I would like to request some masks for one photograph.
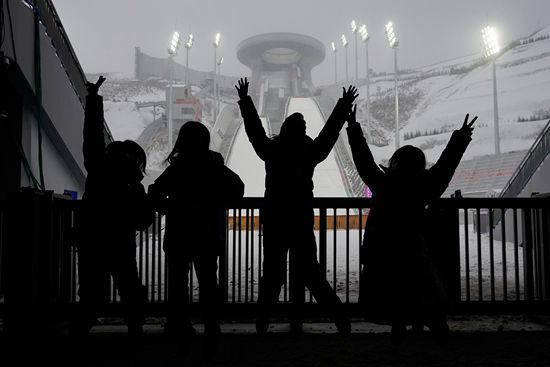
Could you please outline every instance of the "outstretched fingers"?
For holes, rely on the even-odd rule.
[[[473,124],[474,124],[478,117],[479,116],[475,116],[473,120],[467,125],[469,128],[472,128]]]

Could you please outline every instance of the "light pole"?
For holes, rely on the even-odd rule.
[[[168,142],[169,150],[171,150],[173,146],[173,138],[172,140],[173,132],[172,112],[173,102],[173,93],[174,63],[173,59],[177,54],[181,41],[179,32],[173,32],[172,40],[169,47],[168,51],[170,62],[170,86],[169,90],[168,113]]]
[[[215,123],[217,116],[217,80],[216,72],[217,66],[217,59],[216,52],[217,54],[217,49],[221,42],[221,37],[220,33],[216,33],[215,38],[213,43],[214,49],[214,78],[213,82],[214,104],[214,111],[213,122]]]
[[[342,34],[341,37],[341,43],[345,50],[345,67],[346,83],[350,82],[349,81],[348,72],[348,51],[347,49],[348,43],[344,34]]]
[[[390,48],[393,48],[394,52],[394,76],[395,110],[395,148],[396,150],[400,147],[399,134],[399,120],[398,97],[398,79],[397,56],[397,48],[399,43],[394,32],[392,22],[388,22],[385,27],[385,31],[389,44]]]
[[[185,44],[186,52],[186,65],[185,84],[186,86],[189,85],[189,52],[193,44],[194,38],[193,34],[189,34],[188,36],[188,40]]]
[[[358,73],[358,36],[357,31],[358,33],[358,28],[356,23],[355,20],[352,20],[351,25],[351,29],[353,36],[354,34],[355,42],[355,82],[357,86],[359,78]]]
[[[359,28],[359,32],[362,40],[365,44],[366,56],[366,106],[365,104],[366,110],[366,126],[368,122],[370,117],[370,91],[369,68],[368,46],[368,42],[370,37],[367,31],[366,25],[364,24]]]
[[[495,61],[500,49],[498,42],[496,31],[492,26],[488,26],[482,29],[482,35],[484,46],[484,53],[485,57],[490,59],[492,64],[493,84],[493,96],[494,118],[494,132],[495,152],[496,156],[500,154],[500,146],[499,123],[498,109],[497,92],[496,70],[496,66]]]
[[[222,77],[221,76],[221,66],[223,63],[224,58],[225,57],[221,56],[218,61],[217,64],[217,68],[218,76]],[[217,107],[218,112],[220,109],[220,101],[219,94],[218,92]]]
[[[334,83],[337,84],[337,59],[336,54],[337,50],[336,46],[334,42],[331,42],[331,47],[334,54]]]

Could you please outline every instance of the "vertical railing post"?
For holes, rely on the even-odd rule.
[[[228,293],[227,290],[227,264],[228,242],[229,227],[228,220],[228,209],[225,209],[224,228],[224,249],[220,252],[218,262],[219,260],[218,271],[219,295],[221,302],[227,302]]]
[[[327,211],[326,207],[321,207],[323,208],[319,208],[319,260],[321,269],[325,275],[326,274],[327,268]]]
[[[545,201],[546,205],[541,209],[542,215],[542,222],[540,228],[541,234],[542,256],[542,270],[541,268],[542,276],[542,294],[543,300],[547,301],[550,300],[550,209],[548,206],[549,201],[547,200]]]
[[[525,289],[526,299],[530,301],[534,300],[534,290],[533,267],[533,232],[532,217],[531,208],[523,208],[523,245],[524,275]]]

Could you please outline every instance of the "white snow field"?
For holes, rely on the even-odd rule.
[[[230,155],[226,163],[228,167],[238,174],[245,185],[245,197],[263,197],[265,189],[265,169],[264,162],[258,157],[249,140],[243,124],[242,123],[237,132]],[[262,124],[266,132],[269,131],[267,127],[265,118],[261,118]]]

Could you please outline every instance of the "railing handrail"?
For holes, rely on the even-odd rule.
[[[545,139],[544,138],[550,136],[550,119],[541,132],[535,140],[533,144],[512,175],[506,184],[501,192],[500,197],[508,197],[508,195],[515,196],[519,194],[523,189],[532,175],[540,165],[544,159],[550,152],[550,151],[544,152],[541,157],[534,157],[535,152]],[[535,166],[531,168],[531,172],[529,174],[527,179],[523,182],[519,184],[521,188],[515,190],[518,192],[508,192],[513,188],[516,181],[520,177],[520,173],[525,169],[527,169],[527,163],[533,159],[539,158],[539,162],[535,162]]]
[[[430,202],[430,206],[435,207],[460,208],[461,209],[479,208],[496,209],[504,208],[508,209],[533,208],[539,208],[550,207],[550,197],[508,197],[502,198],[440,198]],[[311,204],[313,208],[325,208],[329,209],[336,208],[368,208],[372,207],[373,199],[362,197],[315,197],[311,199]],[[265,202],[265,197],[245,197],[240,199],[227,202],[223,205],[228,209],[260,209],[264,208]],[[81,204],[83,200],[63,200],[63,204],[73,208],[78,208]],[[2,206],[0,201],[0,207]]]

